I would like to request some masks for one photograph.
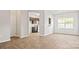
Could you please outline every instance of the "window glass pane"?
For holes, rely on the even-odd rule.
[[[71,24],[66,24],[66,28],[71,28],[70,25]]]
[[[61,17],[63,18],[59,18],[58,21],[58,28],[64,28],[69,29],[73,29],[74,22],[74,18],[72,17]]]
[[[73,30],[74,25],[72,24],[70,24],[70,26]]]
[[[59,23],[58,28],[64,28],[64,24],[60,24]]]

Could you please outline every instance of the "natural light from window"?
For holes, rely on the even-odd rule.
[[[59,18],[58,21],[58,28],[63,29],[73,29],[74,25],[74,18],[72,17],[61,17],[63,18]]]

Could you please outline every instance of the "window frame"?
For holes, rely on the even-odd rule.
[[[58,19],[58,28],[61,29],[74,29],[74,18],[72,17],[61,17],[59,18]],[[70,25],[68,21],[69,21],[68,18],[71,18],[72,20],[70,23]],[[64,27],[59,25],[64,24]],[[68,27],[69,24],[70,27]],[[68,23],[67,24],[67,22],[68,22]]]

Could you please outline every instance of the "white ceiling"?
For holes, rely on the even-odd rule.
[[[78,12],[78,10],[44,10],[50,12],[53,14],[59,14],[67,12]],[[33,12],[35,12],[34,15],[37,11],[37,13],[42,10],[29,10],[30,13],[31,11],[33,16]]]
[[[58,14],[68,12],[78,12],[78,10],[47,10],[53,13],[51,14]]]

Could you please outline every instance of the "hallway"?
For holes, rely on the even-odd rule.
[[[50,49],[48,48],[52,49],[50,48],[59,49],[65,49],[63,48],[67,49],[65,48],[70,49],[74,48],[73,49],[77,48],[75,49],[79,48],[79,36],[68,35],[58,34],[54,34],[42,37],[40,37],[38,33],[34,33],[32,34],[28,37],[22,39],[18,38],[11,38],[11,41],[6,42],[2,43],[0,43],[0,48],[3,49],[21,49],[22,48],[27,49],[25,48],[30,49],[46,49],[44,48]]]

